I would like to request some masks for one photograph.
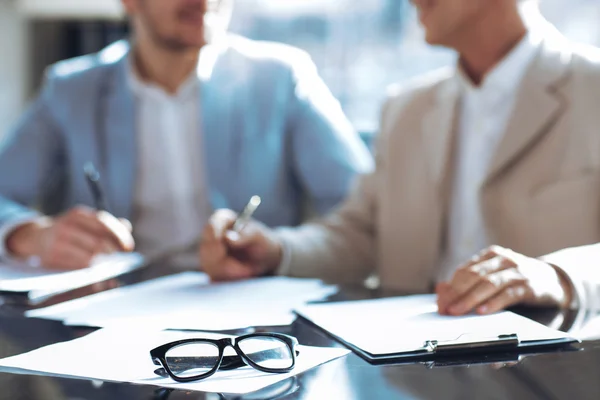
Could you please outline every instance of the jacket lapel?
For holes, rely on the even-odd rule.
[[[100,161],[102,172],[107,177],[103,181],[111,211],[118,217],[131,218],[132,214],[133,196],[135,184],[135,174],[137,153],[134,97],[127,80],[127,58],[125,54],[106,75],[106,87],[100,103],[101,112],[104,116],[103,131],[98,136],[100,157],[105,159]]]
[[[427,218],[423,219],[422,223],[430,228],[429,241],[422,243],[426,255],[423,265],[427,266],[427,270],[422,272],[417,276],[409,277],[416,283],[422,281],[421,290],[430,290],[429,283],[435,267],[440,258],[441,244],[444,238],[449,199],[449,188],[451,184],[453,167],[452,163],[454,142],[457,130],[455,125],[458,118],[459,110],[460,84],[454,74],[442,82],[436,94],[435,101],[431,109],[424,118],[422,124],[424,147],[432,185],[430,194],[434,196],[434,209],[430,210]]]
[[[526,75],[517,98],[513,115],[507,126],[507,131],[500,142],[490,165],[485,184],[488,184],[510,166],[552,128],[567,108],[566,102],[559,92],[558,88],[568,74],[571,58],[571,54],[564,38],[557,33],[552,33],[541,44],[539,53]]]
[[[198,67],[198,76],[200,80],[200,132],[203,149],[204,161],[204,172],[211,205],[213,209],[234,207],[230,203],[229,188],[238,185],[234,178],[237,164],[239,160],[238,147],[242,132],[236,132],[236,113],[231,110],[235,105],[235,100],[233,88],[235,84],[234,74],[227,70],[228,66],[223,54],[226,49],[226,43],[214,43],[202,49]]]
[[[435,104],[424,118],[422,124],[422,128],[424,144],[424,148],[427,155],[427,161],[433,183],[440,188],[447,174],[446,173],[450,159],[456,120],[459,94],[459,85],[455,78],[449,78],[441,84],[435,100]]]

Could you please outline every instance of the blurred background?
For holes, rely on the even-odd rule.
[[[230,31],[255,39],[288,43],[308,51],[317,65],[323,78],[340,101],[345,111],[358,130],[373,131],[377,127],[379,108],[388,85],[454,62],[454,57],[449,51],[429,47],[424,42],[412,8],[407,0],[236,0]],[[127,24],[123,21],[119,0],[0,0],[0,137],[6,132],[38,89],[44,69],[48,65],[59,60],[97,51],[108,44],[127,35]],[[570,39],[600,46],[600,0],[541,0],[541,11]]]

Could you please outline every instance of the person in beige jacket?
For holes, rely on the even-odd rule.
[[[229,230],[236,213],[218,210],[204,233],[200,251],[204,270],[215,280],[241,279],[274,272],[300,277],[319,277],[341,283],[357,283],[376,272],[382,286],[412,293],[437,291],[440,312],[455,315],[471,312],[488,313],[516,304],[596,307],[600,267],[600,234],[600,51],[570,42],[538,14],[536,2],[514,0],[413,0],[429,43],[454,48],[460,57],[455,68],[430,75],[392,91],[384,107],[376,151],[377,169],[361,178],[352,194],[340,208],[330,216],[295,229],[269,230],[252,221],[240,233]]]

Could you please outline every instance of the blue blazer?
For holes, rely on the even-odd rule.
[[[344,115],[339,104],[319,77],[316,68],[306,53],[285,45],[253,41],[232,35],[226,43],[202,53],[198,71],[201,87],[202,154],[212,207],[241,210],[252,194],[259,194],[264,200],[255,217],[270,226],[293,225],[301,222],[306,196],[312,200],[313,208],[319,213],[327,212],[344,198],[356,174],[370,171],[373,166],[370,154]],[[38,97],[0,147],[0,226],[41,213],[53,215],[79,204],[93,206],[93,200],[82,171],[85,163],[91,160],[100,171],[107,199],[113,213],[118,217],[131,219],[136,175],[136,136],[134,96],[127,82],[129,42],[120,41],[95,54],[61,62],[49,68],[45,83]]]

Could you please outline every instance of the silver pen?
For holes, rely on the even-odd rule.
[[[233,225],[232,230],[236,232],[240,232],[250,220],[252,216],[258,207],[261,203],[261,198],[256,195],[251,197],[248,203],[243,210],[238,216],[235,221]]]

